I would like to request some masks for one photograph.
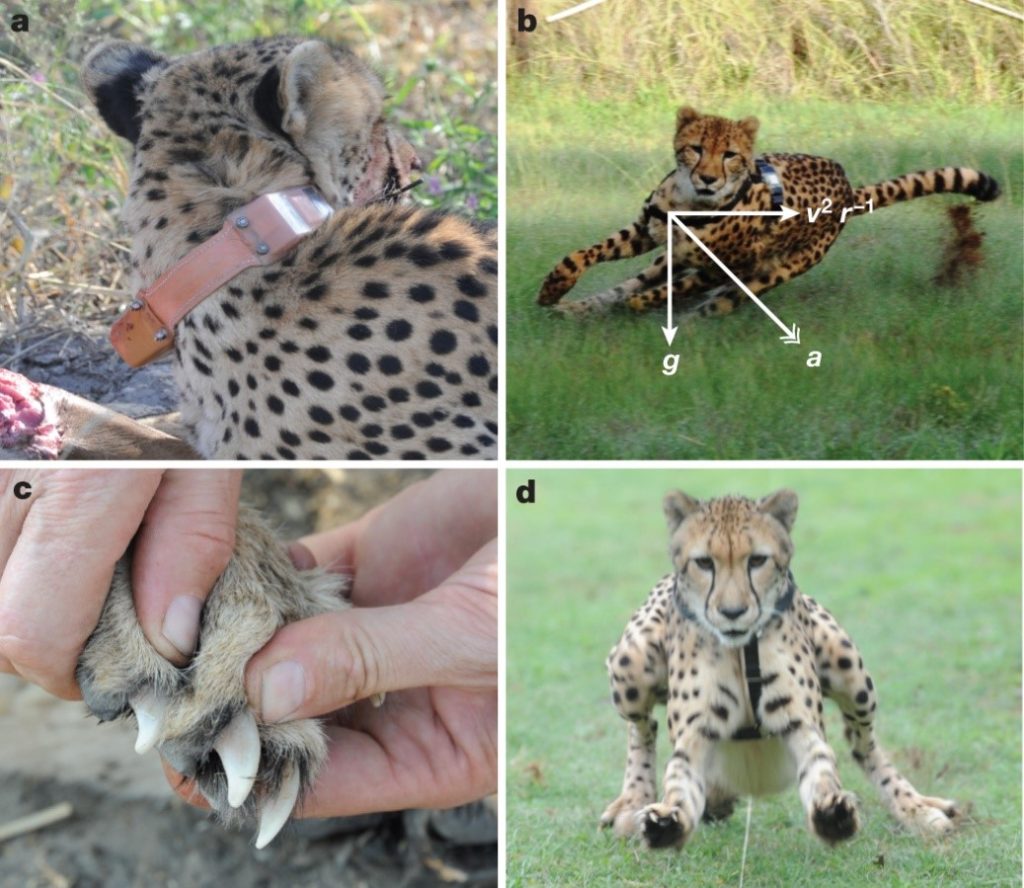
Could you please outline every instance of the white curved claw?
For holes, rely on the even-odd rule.
[[[298,770],[294,766],[288,765],[284,774],[281,786],[276,797],[265,805],[260,815],[260,825],[255,847],[260,850],[270,843],[287,821],[295,805],[299,793],[300,783]]]
[[[228,789],[227,797],[229,805],[233,808],[237,808],[243,803],[250,793],[258,772],[261,751],[259,734],[253,714],[248,708],[243,708],[219,734],[213,746],[219,757],[227,779]]]
[[[129,700],[129,704],[133,710],[138,724],[138,734],[135,745],[135,751],[141,755],[153,748],[159,739],[162,732],[167,706],[167,702],[152,691],[145,691]]]

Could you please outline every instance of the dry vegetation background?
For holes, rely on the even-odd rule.
[[[167,412],[174,402],[167,358],[136,372],[119,361],[106,340],[107,330],[130,295],[125,289],[129,248],[117,221],[122,198],[128,184],[128,144],[108,132],[84,96],[77,74],[82,56],[99,40],[115,37],[144,43],[172,55],[248,38],[285,33],[303,34],[349,44],[382,74],[392,97],[392,116],[403,126],[426,164],[424,183],[415,193],[419,202],[494,221],[497,211],[496,9],[488,0],[444,0],[434,3],[295,0],[286,4],[241,0],[229,4],[175,0],[50,2],[31,0],[16,5],[31,16],[28,35],[7,30],[9,4],[4,2],[0,47],[0,364],[42,382],[58,385],[137,417]]]
[[[743,0],[724,0],[711,4],[679,0],[606,0],[600,7],[548,25],[543,17],[575,5],[573,0],[526,0],[517,4],[538,17],[537,31],[520,35],[510,19],[512,50],[509,57],[510,104],[516,100],[516,89],[577,89],[584,101],[631,100],[669,96],[680,102],[715,102],[741,91],[760,96],[830,99],[960,99],[969,93],[977,102],[1020,101],[1024,91],[1024,70],[1020,22],[961,0],[796,0],[767,4]],[[1008,1],[1000,5],[1020,11],[1020,4]]]

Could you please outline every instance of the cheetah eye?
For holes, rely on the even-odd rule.
[[[699,156],[702,152],[702,147],[699,145],[687,145],[687,149],[693,152]]]
[[[729,151],[728,150],[723,153],[723,159],[728,160],[737,156],[737,152]]]
[[[714,564],[712,558],[704,556],[706,557],[700,557],[693,559],[695,564],[702,570],[707,571],[713,570]]]
[[[768,560],[766,555],[757,554],[749,556],[748,563],[749,567],[756,568],[763,566],[766,562]]]

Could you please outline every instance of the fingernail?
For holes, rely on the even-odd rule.
[[[189,657],[193,654],[197,643],[199,631],[199,617],[202,606],[200,599],[189,595],[181,595],[174,599],[168,608],[162,626],[162,633],[165,639],[184,656]]]
[[[316,561],[311,551],[301,542],[296,541],[288,544],[288,553],[293,565],[299,570],[311,570],[317,566]]]
[[[284,720],[301,706],[305,698],[305,675],[302,666],[294,661],[285,661],[275,664],[263,673],[261,679],[260,704],[262,717],[265,722],[272,723]]]

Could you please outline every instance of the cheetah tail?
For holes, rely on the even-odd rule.
[[[1000,195],[1000,189],[997,181],[983,172],[963,167],[946,167],[939,169],[916,172],[875,184],[858,188],[855,192],[855,203],[864,204],[870,199],[874,208],[882,207],[898,202],[931,194],[950,192],[970,195],[980,201],[992,201]]]

